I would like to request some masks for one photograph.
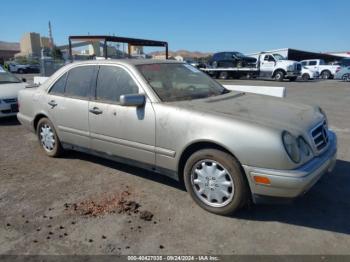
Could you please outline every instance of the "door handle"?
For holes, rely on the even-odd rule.
[[[54,100],[51,100],[51,101],[47,103],[53,108],[58,105]]]
[[[89,113],[90,112],[94,114],[98,115],[103,113],[103,111],[97,107],[93,107],[92,109],[89,109]]]

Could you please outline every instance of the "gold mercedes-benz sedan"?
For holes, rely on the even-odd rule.
[[[23,89],[19,93],[19,121],[37,134],[41,147],[46,154],[53,157],[60,155],[66,148],[86,152],[121,162],[146,168],[184,182],[187,190],[196,203],[208,211],[218,214],[228,214],[237,210],[251,199],[255,202],[274,198],[291,199],[303,194],[325,173],[332,170],[335,164],[337,147],[335,133],[328,129],[327,117],[321,108],[291,102],[286,99],[230,91],[197,69],[185,63],[169,61],[131,60],[98,60],[72,63],[60,69],[39,87]]]

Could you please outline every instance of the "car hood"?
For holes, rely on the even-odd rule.
[[[16,98],[18,95],[18,91],[25,88],[27,84],[28,83],[10,83],[6,84],[0,84],[0,99],[7,98]]]
[[[250,94],[234,92],[228,94],[204,99],[200,99],[188,101],[174,102],[180,107],[189,109],[218,116],[222,116],[240,120],[252,122],[278,129],[284,130],[305,132],[305,131],[310,129],[320,122],[321,122],[324,117],[319,111],[317,107],[291,102],[286,99],[278,98],[262,95]]]

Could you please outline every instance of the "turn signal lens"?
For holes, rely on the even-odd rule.
[[[272,183],[270,181],[269,178],[261,176],[254,176],[254,181],[257,183],[262,184],[266,184],[268,185]]]

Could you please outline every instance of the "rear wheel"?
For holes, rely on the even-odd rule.
[[[304,73],[302,76],[302,80],[305,81],[311,80],[310,79],[310,75],[308,73]]]
[[[321,72],[321,78],[323,79],[327,79],[331,78],[331,72],[327,70],[325,70]]]
[[[239,164],[231,155],[222,151],[214,149],[204,149],[196,152],[187,160],[184,171],[184,181],[187,190],[196,203],[204,209],[210,212],[221,215],[227,215],[233,213],[246,203],[248,199],[248,194],[249,190]]]
[[[57,157],[62,154],[63,150],[59,139],[52,123],[48,118],[43,118],[39,120],[37,127],[37,134],[39,141],[40,144],[46,154],[51,157]]]
[[[283,71],[277,71],[275,74],[274,80],[275,79],[277,81],[278,81],[282,82],[284,79],[285,75]]]

